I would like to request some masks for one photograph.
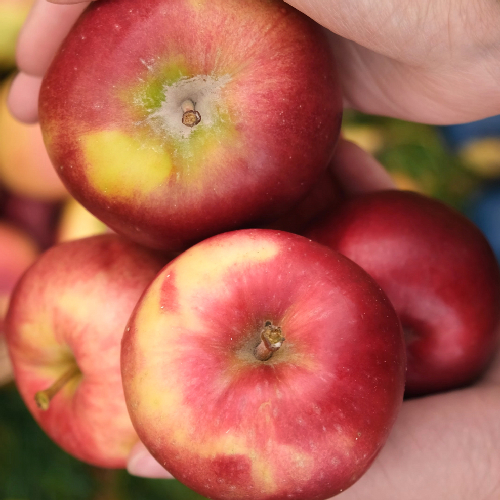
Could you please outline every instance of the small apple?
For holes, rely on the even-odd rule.
[[[22,26],[35,0],[0,0],[0,72],[13,69],[15,65],[15,54],[17,39]]]
[[[347,488],[367,470],[386,440],[402,402],[404,388],[405,348],[399,319],[386,296],[369,275],[353,262],[330,249],[294,234],[270,230],[238,230],[209,238],[187,250],[163,269],[140,300],[123,335],[121,356],[124,391],[131,418],[140,438],[158,462],[183,483],[208,498],[243,500],[297,499],[322,500]]]
[[[12,116],[7,106],[7,96],[11,80],[7,79],[0,88],[0,182],[11,192],[18,195],[48,202],[61,200],[68,197],[68,193],[53,167],[45,147],[39,124],[29,124],[21,123]]]
[[[163,258],[116,235],[102,235],[64,243],[50,248],[34,263],[19,282],[13,294],[6,321],[6,337],[18,389],[33,417],[50,437],[66,451],[81,460],[94,465],[110,468],[125,467],[128,455],[137,438],[129,418],[123,395],[120,373],[120,343],[122,334],[130,314],[141,294],[165,262]]]
[[[318,24],[280,0],[143,0],[109,0],[92,3],[71,31],[47,73],[40,92],[39,113],[44,138],[54,166],[72,195],[86,208],[114,230],[150,247],[180,250],[218,232],[269,222],[281,215],[303,198],[327,167],[338,138],[342,112],[342,102],[335,64],[326,35]]]
[[[495,351],[500,317],[500,275],[498,266],[491,248],[478,228],[462,215],[439,201],[408,191],[387,190],[375,192],[354,197],[323,218],[307,231],[307,236],[344,254],[365,269],[384,289],[399,315],[406,335],[408,364],[406,387],[407,395],[417,395],[446,390],[470,383],[482,373]]]

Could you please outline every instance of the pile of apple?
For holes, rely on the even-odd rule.
[[[406,393],[419,396],[472,383],[486,367],[496,347],[499,320],[500,270],[485,238],[467,219],[441,203],[410,192],[384,191],[345,199],[327,170],[339,134],[342,102],[335,66],[326,37],[316,24],[279,0],[100,0],[86,10],[69,35],[44,80],[40,95],[40,120],[46,146],[56,171],[73,197],[116,232],[51,246],[24,274],[12,295],[6,322],[7,341],[19,391],[37,422],[62,448],[82,460],[103,467],[125,467],[132,448],[139,438],[159,463],[186,485],[212,499],[326,499],[347,489],[368,469],[387,439]]]

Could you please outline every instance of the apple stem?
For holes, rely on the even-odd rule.
[[[183,124],[191,128],[197,124],[201,121],[201,116],[199,112],[195,110],[195,103],[190,99],[185,99],[181,104],[181,108],[183,112],[182,121]]]
[[[271,321],[266,321],[265,325],[261,333],[261,341],[255,349],[254,354],[257,360],[264,361],[270,359],[274,352],[280,348],[285,339],[282,335],[281,327],[272,325]]]
[[[81,373],[77,365],[73,365],[60,376],[50,387],[45,390],[37,392],[35,395],[35,401],[37,405],[40,409],[45,411],[49,408],[51,400],[56,393],[65,385],[72,379]]]

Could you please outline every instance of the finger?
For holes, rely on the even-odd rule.
[[[17,49],[17,63],[20,70],[25,73],[38,76],[43,76],[50,64],[57,50],[80,14],[87,6],[89,2],[67,5],[57,5],[44,0],[36,0],[34,5],[19,35]]]
[[[361,193],[379,190],[392,189],[396,188],[394,182],[388,173],[384,168],[375,158],[353,143],[341,138],[334,156],[330,164],[330,168],[333,174],[338,181],[345,192],[351,194]]]
[[[11,85],[8,97],[7,103],[9,110],[14,117],[20,121],[26,123],[34,123],[38,121],[38,97],[42,78],[38,76],[33,76],[23,73],[21,73],[16,76]]]
[[[173,479],[173,476],[167,471],[156,461],[143,444],[139,441],[133,448],[129,457],[127,469],[130,474],[136,476],[152,478],[156,478]]]

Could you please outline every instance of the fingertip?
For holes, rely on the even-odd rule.
[[[19,73],[12,81],[7,99],[7,106],[12,115],[18,120],[25,123],[36,123],[38,120],[38,99],[42,78],[37,76],[33,76],[23,73]]]
[[[127,468],[129,474],[141,477],[152,478],[173,479],[173,476],[158,463],[141,442],[138,442],[133,448],[129,457]]]
[[[28,74],[41,76],[45,73],[62,42],[79,16],[89,3],[88,1],[71,4],[65,2],[60,4],[50,3],[46,0],[36,0],[18,38],[16,54],[17,65],[21,71]]]

